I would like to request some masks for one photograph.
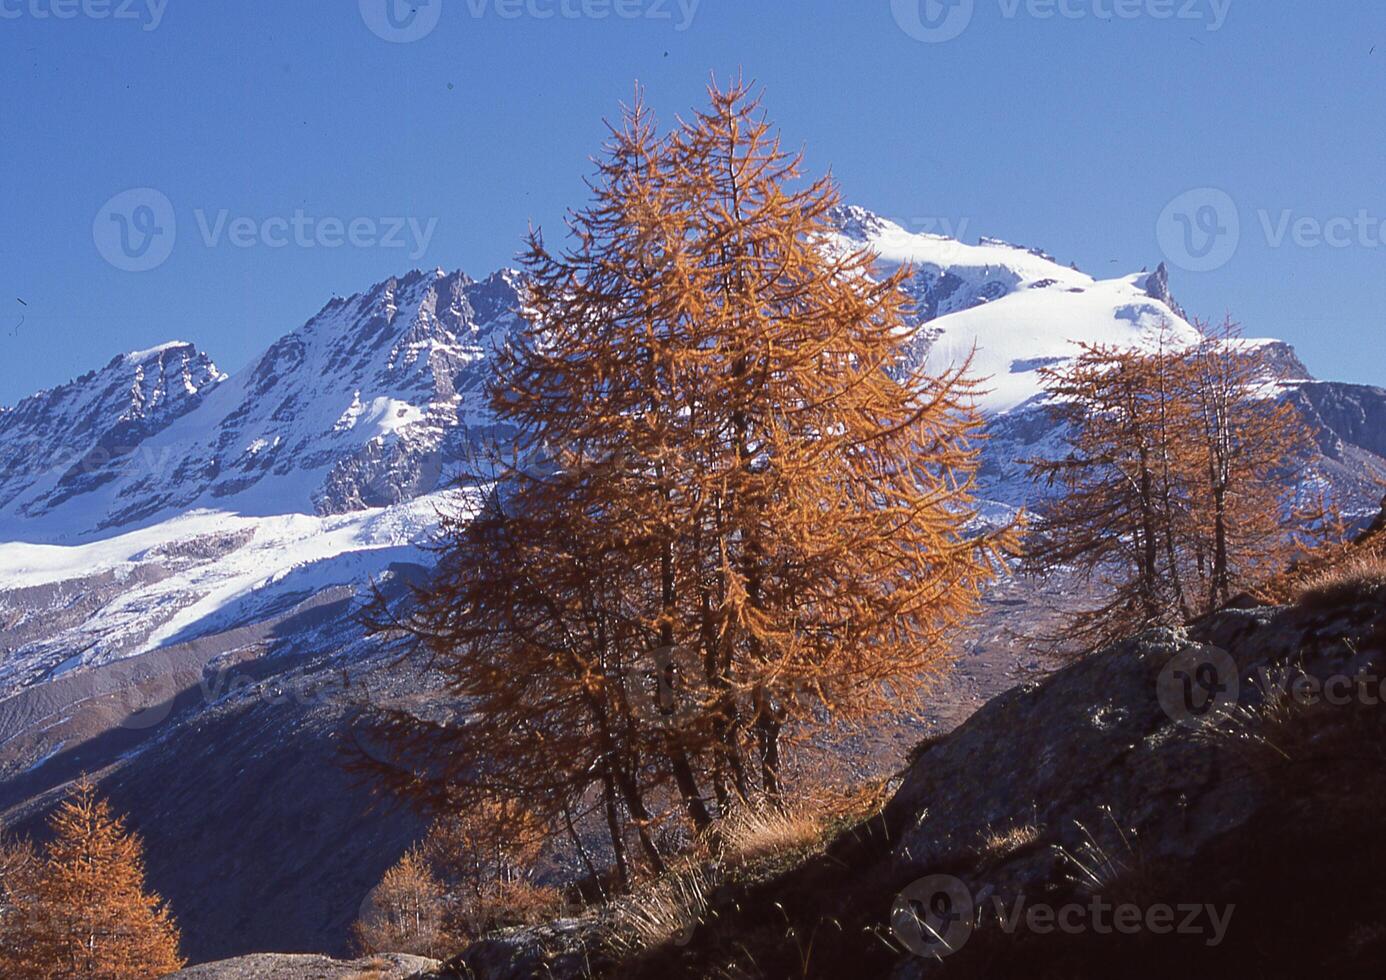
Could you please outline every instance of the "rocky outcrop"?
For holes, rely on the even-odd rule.
[[[1318,433],[1320,447],[1325,454],[1335,459],[1342,459],[1347,447],[1354,446],[1380,457],[1386,457],[1386,389],[1362,385],[1314,381],[1297,386],[1289,396]]]
[[[537,978],[579,978],[616,971],[620,968],[604,955],[601,947],[599,926],[594,919],[571,919],[534,927],[507,929],[474,943],[458,956],[421,973],[410,980],[479,980],[483,978]]]
[[[395,954],[376,955],[349,962],[313,955],[277,954],[258,954],[239,958],[195,966],[171,975],[170,980],[397,980],[437,966],[437,962],[420,957]]]
[[[1163,303],[1180,317],[1187,320],[1188,316],[1180,305],[1173,298],[1170,288],[1169,270],[1166,264],[1161,262],[1154,273],[1150,274],[1144,281],[1143,286],[1148,296]]]

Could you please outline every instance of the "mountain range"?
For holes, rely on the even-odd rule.
[[[436,270],[410,272],[328,305],[235,374],[227,375],[196,345],[180,341],[117,356],[95,371],[0,410],[0,821],[21,829],[32,826],[76,773],[91,772],[148,843],[151,884],[172,902],[194,961],[262,950],[340,951],[366,891],[419,833],[418,818],[404,810],[367,810],[370,795],[337,765],[344,730],[361,705],[426,698],[428,683],[363,634],[355,616],[368,583],[397,588],[428,565],[426,545],[440,508],[454,499],[453,478],[495,426],[483,394],[493,352],[516,328],[523,275],[506,269],[480,279]],[[837,210],[832,248],[870,247],[886,272],[908,263],[920,362],[939,371],[970,357],[973,372],[987,379],[980,401],[989,429],[980,489],[987,513],[1006,515],[1034,499],[1021,461],[1060,448],[1062,437],[1046,410],[1038,372],[1071,356],[1076,342],[1141,345],[1163,328],[1193,340],[1198,331],[1173,297],[1167,269],[1099,280],[1036,250],[987,239],[971,245],[940,235],[916,234],[859,207]],[[1386,468],[1386,389],[1315,380],[1287,343],[1264,339],[1276,369],[1276,396],[1294,400],[1314,426],[1322,454],[1314,471],[1350,517],[1376,515]]]

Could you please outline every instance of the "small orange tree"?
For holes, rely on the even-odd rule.
[[[436,958],[496,928],[530,923],[549,917],[561,907],[561,895],[556,890],[534,883],[532,872],[544,844],[544,828],[531,819],[514,814],[509,807],[493,803],[468,812],[438,818],[420,844],[406,852],[371,892],[352,931],[356,946],[366,953],[401,952]]]
[[[1240,327],[1229,318],[1213,331],[1202,325],[1207,338],[1191,352],[1188,384],[1196,429],[1195,464],[1201,472],[1193,507],[1193,527],[1201,534],[1194,548],[1204,594],[1200,598],[1204,611],[1229,603],[1235,591],[1248,588],[1281,571],[1309,545],[1321,542],[1326,535],[1341,535],[1340,525],[1316,489],[1299,485],[1317,451],[1311,433],[1294,405],[1264,390],[1274,382],[1261,351],[1243,341]]]
[[[29,980],[81,977],[97,980],[143,980],[179,970],[185,963],[178,954],[179,932],[161,897],[146,890],[141,842],[98,796],[92,783],[83,778],[49,820],[53,837],[40,860],[29,856],[3,881],[5,913],[0,920],[0,960],[6,977]]]
[[[447,920],[452,935],[473,939],[495,928],[530,923],[555,912],[561,904],[561,896],[556,890],[536,883],[534,876],[546,839],[545,827],[530,815],[517,813],[510,807],[491,801],[474,810],[439,818],[424,841],[423,852],[449,892]]]
[[[358,948],[365,954],[392,952],[439,958],[447,953],[453,944],[444,928],[445,898],[442,884],[434,875],[419,850],[411,849],[386,871],[378,885],[372,890],[353,929],[353,938]]]
[[[1191,478],[1195,473],[1196,431],[1187,381],[1187,356],[1166,332],[1154,351],[1085,344],[1068,364],[1041,371],[1054,414],[1068,432],[1069,450],[1063,457],[1034,461],[1030,474],[1054,494],[1038,507],[1026,544],[1026,567],[1036,575],[1067,567],[1103,583],[1106,594],[1102,605],[1078,615],[1067,634],[1087,647],[1098,647],[1141,625],[1190,619],[1193,608],[1184,581],[1186,543],[1192,530]]]

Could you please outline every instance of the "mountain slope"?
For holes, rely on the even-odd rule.
[[[1380,928],[1386,855],[1378,831],[1386,787],[1386,709],[1375,688],[1386,666],[1386,579],[1377,577],[1294,606],[1226,609],[1186,630],[1148,630],[993,699],[953,732],[920,742],[882,811],[805,856],[787,848],[758,873],[714,867],[703,877],[716,883],[677,941],[655,942],[633,954],[610,943],[611,915],[598,913],[485,937],[427,975],[428,980],[604,977],[651,980],[673,977],[884,977],[901,980],[1019,977],[1096,978],[1379,976],[1386,940]],[[1179,680],[1195,668],[1215,685],[1190,697]],[[1322,695],[1368,682],[1360,697]]]

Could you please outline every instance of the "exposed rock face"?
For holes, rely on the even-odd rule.
[[[1311,799],[1320,775],[1331,781],[1371,764],[1352,750],[1311,763],[1317,749],[1296,744],[1288,724],[1267,734],[1274,749],[1247,734],[1261,722],[1250,715],[1223,722],[1216,737],[1191,714],[1175,721],[1157,696],[1173,662],[1194,666],[1230,656],[1238,675],[1221,677],[1245,706],[1264,700],[1254,678],[1282,678],[1288,670],[1318,679],[1382,676],[1386,663],[1386,588],[1371,600],[1332,610],[1260,609],[1224,612],[1188,634],[1161,631],[1132,640],[1030,687],[1016,689],[996,699],[952,736],[929,749],[909,773],[887,811],[887,822],[902,829],[887,859],[895,879],[916,878],[944,869],[964,881],[974,896],[1012,906],[1017,897],[1061,893],[1064,878],[1082,874],[1073,855],[1083,855],[1092,841],[1127,872],[1137,863],[1205,896],[1236,900],[1237,883],[1215,880],[1242,834],[1249,850],[1261,827],[1278,817],[1286,792],[1302,792],[1304,816],[1322,820],[1325,831],[1339,815],[1333,803]],[[1326,710],[1309,737],[1324,747],[1362,721],[1352,707]],[[991,832],[1017,826],[1034,827],[1037,835],[1009,854],[985,855],[982,843]],[[950,973],[921,958],[903,960],[892,975],[901,978]],[[1239,742],[1271,759],[1264,768],[1229,747]],[[1294,769],[1307,763],[1327,770],[1304,778]],[[1268,923],[1245,924],[1253,934],[1268,929]],[[1356,788],[1370,795],[1374,775]]]
[[[1293,346],[1281,341],[1273,341],[1263,345],[1261,351],[1270,374],[1274,379],[1284,382],[1298,382],[1311,381],[1313,377]]]
[[[600,927],[590,920],[561,920],[544,926],[505,930],[475,943],[459,955],[425,972],[413,980],[480,980],[484,978],[513,979],[542,977],[557,980],[580,978],[619,968],[602,954],[600,947]]]
[[[1143,285],[1147,294],[1152,298],[1162,302],[1183,319],[1188,319],[1187,315],[1174,299],[1170,290],[1169,270],[1165,263],[1161,262],[1154,273],[1150,274],[1145,280]]]
[[[29,397],[10,408],[0,408],[0,511],[10,509],[23,517],[33,517],[117,479],[141,444],[201,405],[225,378],[207,355],[186,343],[174,342],[155,349],[116,356],[104,368]]]
[[[1386,389],[1335,382],[1314,381],[1299,385],[1290,396],[1294,403],[1318,429],[1321,450],[1331,458],[1342,459],[1348,446],[1354,446],[1381,457],[1386,457]]]

